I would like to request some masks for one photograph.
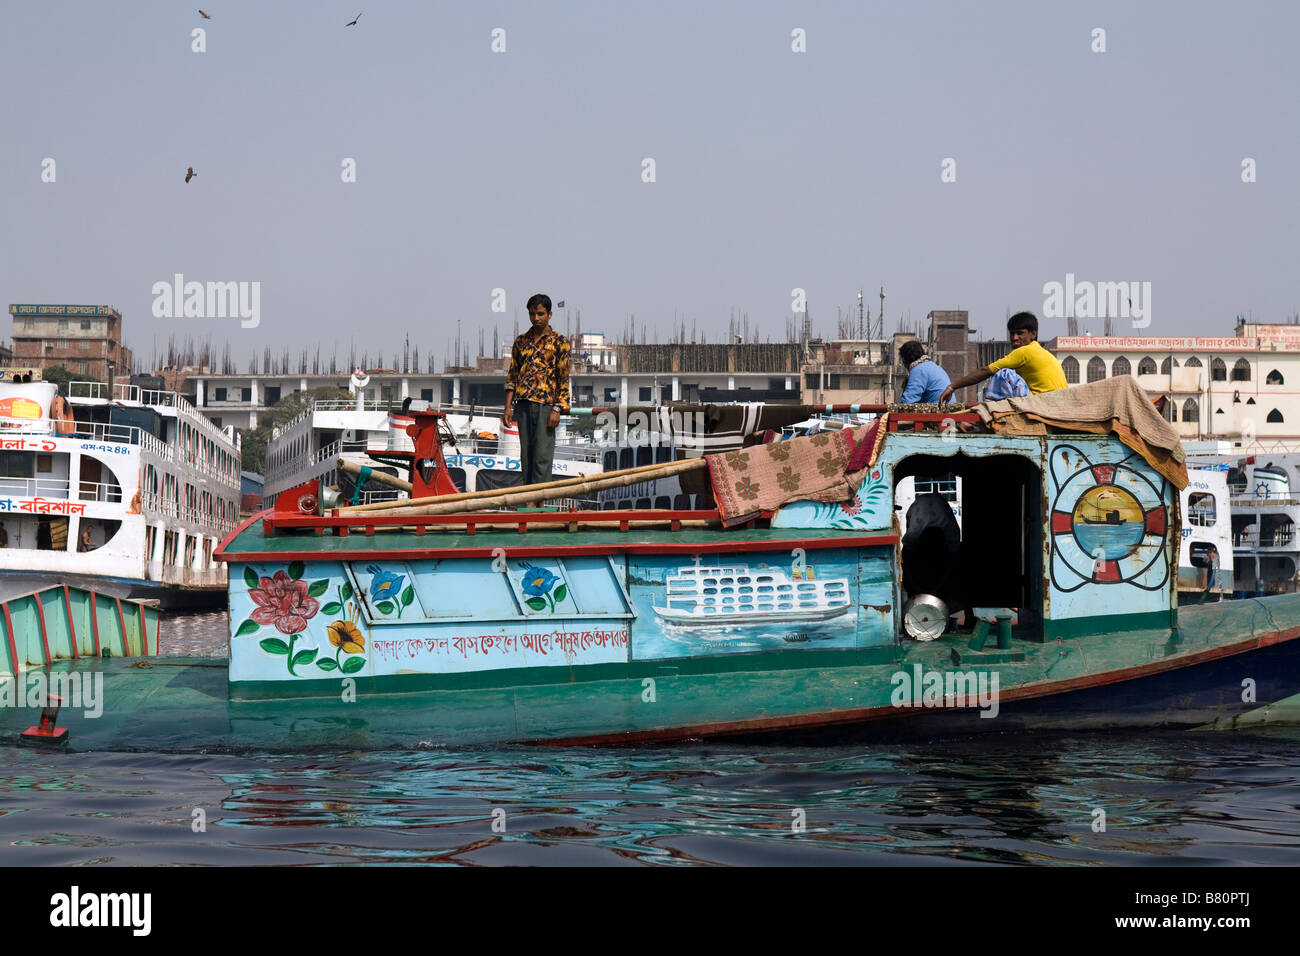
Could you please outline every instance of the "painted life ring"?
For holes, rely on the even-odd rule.
[[[1051,474],[1057,489],[1049,517],[1052,546],[1051,576],[1053,585],[1061,592],[1072,592],[1088,584],[1125,584],[1154,592],[1168,585],[1169,565],[1166,545],[1169,531],[1168,507],[1165,503],[1168,480],[1151,470],[1136,453],[1116,463],[1093,463],[1084,452],[1074,446],[1060,445],[1053,449],[1050,461]]]

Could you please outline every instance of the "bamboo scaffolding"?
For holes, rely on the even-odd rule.
[[[495,489],[395,502],[380,502],[337,509],[340,516],[356,516],[368,514],[400,514],[423,515],[454,514],[468,511],[515,507],[551,499],[624,486],[652,479],[671,476],[707,467],[706,458],[695,458],[628,469],[596,475],[582,476],[550,482],[519,486],[513,489]]]

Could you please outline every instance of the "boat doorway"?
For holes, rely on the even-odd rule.
[[[973,628],[973,608],[1010,608],[1016,611],[1015,637],[1041,642],[1043,638],[1044,596],[1044,509],[1041,471],[1030,460],[1020,455],[995,455],[986,457],[915,455],[900,460],[894,469],[895,490],[902,479],[913,478],[919,492],[930,482],[958,482],[961,490],[958,502],[939,492],[917,493],[906,515],[898,515],[906,530],[901,547],[901,595],[904,602],[919,593],[938,594],[954,613],[965,610],[963,629]]]

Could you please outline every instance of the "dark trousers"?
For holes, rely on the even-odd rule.
[[[519,432],[521,472],[524,485],[551,481],[555,442],[555,429],[546,425],[552,406],[519,399],[515,404],[514,415]]]

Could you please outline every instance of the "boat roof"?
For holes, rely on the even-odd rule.
[[[899,540],[893,533],[867,534],[841,529],[784,529],[745,527],[721,533],[716,529],[683,528],[679,530],[637,528],[631,531],[588,529],[577,535],[563,530],[498,531],[413,533],[396,528],[389,530],[374,528],[372,534],[359,527],[347,535],[318,534],[264,534],[261,523],[267,512],[248,518],[220,546],[215,556],[225,561],[248,561],[422,559],[491,557],[496,549],[506,549],[511,557],[554,555],[607,555],[634,550],[640,553],[686,554],[753,551],[757,549],[859,547],[872,544],[893,545]],[[575,512],[577,517],[608,516],[610,512]],[[513,515],[502,512],[500,518],[507,522]],[[635,519],[635,512],[619,512]]]

